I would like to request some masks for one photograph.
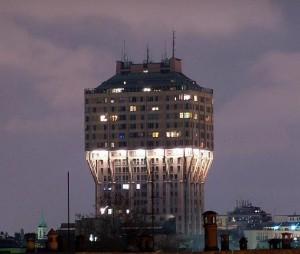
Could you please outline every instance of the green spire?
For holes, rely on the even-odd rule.
[[[42,211],[41,215],[38,227],[42,227],[47,228],[47,224],[45,220],[43,212]]]

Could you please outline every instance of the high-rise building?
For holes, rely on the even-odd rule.
[[[204,204],[204,183],[209,169],[213,160],[213,90],[201,86],[182,73],[181,60],[173,57],[155,63],[147,61],[141,64],[135,64],[125,60],[116,62],[116,74],[95,88],[85,90],[85,143],[86,159],[95,182],[96,190],[96,216],[107,215],[133,214],[137,217],[142,214],[147,221],[151,220],[156,225],[170,218],[176,219],[176,232],[192,235],[202,233],[202,216]]]

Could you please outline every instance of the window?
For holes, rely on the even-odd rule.
[[[143,91],[146,92],[150,92],[151,90],[151,88],[144,88]]]
[[[122,187],[122,189],[129,190],[129,184],[123,184]]]
[[[181,131],[168,131],[170,132],[166,132],[166,137],[170,138],[179,137],[181,133],[179,132]]]
[[[136,110],[136,106],[135,105],[131,105],[130,107],[130,111],[133,112],[137,111]]]
[[[136,115],[130,115],[130,120],[136,120]]]
[[[194,100],[195,102],[198,101],[198,96],[196,95],[194,95]]]
[[[123,88],[114,88],[113,90],[112,88],[112,93],[120,93],[125,89]]]
[[[158,106],[154,106],[153,108],[152,106],[152,111],[158,111],[159,109],[159,107]]]
[[[120,115],[119,118],[119,120],[126,120],[126,115]]]
[[[115,122],[116,120],[117,122],[118,116],[116,115],[112,115],[111,117],[111,121]]]
[[[100,121],[103,122],[107,122],[107,120],[106,115],[100,115]]]
[[[179,118],[186,118],[184,119],[192,118],[192,113],[190,112],[180,112],[179,114]]]
[[[152,137],[154,138],[158,138],[159,136],[159,132],[152,132]]]
[[[191,95],[186,94],[182,94],[180,95],[179,96],[179,100],[190,100],[191,99]]]

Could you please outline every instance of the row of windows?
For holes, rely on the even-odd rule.
[[[198,123],[187,122],[181,123],[183,122],[168,122],[164,125],[167,129],[172,128],[177,128],[184,127],[188,128],[190,127],[194,128],[195,127],[198,129],[202,130],[213,131],[213,125]],[[155,128],[158,128],[159,124],[160,123],[148,123],[151,125],[145,125],[144,123],[136,124],[138,123],[133,123],[131,124],[117,124],[119,125],[112,124],[110,127],[111,130],[115,130],[117,126],[119,130],[120,129],[127,129],[127,127],[130,129],[138,129],[136,128],[144,129],[145,126],[153,126],[153,127],[147,127],[152,129],[155,125]],[[91,125],[93,126],[88,125],[87,124],[85,130],[88,131],[93,130],[91,131],[104,130],[108,130],[108,129],[107,125],[103,124],[105,125]]]
[[[208,141],[206,143],[204,142],[198,142],[197,140],[193,142],[192,140],[178,140],[173,141],[167,141],[163,143],[158,141],[146,141],[148,142],[140,141],[139,143],[141,147],[146,147],[144,146],[151,147],[158,147],[163,145],[168,147],[175,146],[184,146],[182,145],[189,146],[200,146],[200,148],[213,148],[213,143]],[[111,147],[109,148],[122,147],[126,147],[128,146],[127,142],[111,142],[109,147],[107,142],[101,142],[96,144],[97,148],[106,148]],[[87,150],[88,149],[90,148],[90,143],[87,142],[85,146]],[[92,147],[96,146],[93,143]]]
[[[90,138],[94,140],[97,139],[106,139],[110,136],[111,139],[126,139],[126,133],[122,132],[120,133],[112,133],[108,135],[106,133],[102,134],[95,134],[89,135],[91,134],[86,134],[85,138],[88,140]],[[156,131],[152,132],[148,132],[147,136],[145,132],[130,132],[128,135],[129,138],[141,138],[148,137],[157,138],[161,137],[161,136],[160,132]],[[183,136],[181,131],[168,131],[162,136],[169,138],[178,138],[182,136]],[[213,134],[211,133],[207,133],[201,132],[199,136],[200,136],[201,139],[208,139],[213,138]],[[183,132],[185,137],[191,137],[191,132],[187,130],[188,131]],[[198,135],[199,134],[195,134],[195,139]]]
[[[118,99],[114,98],[96,98],[96,103],[113,103],[120,102],[118,103],[133,102],[142,102],[146,101],[150,102],[162,100],[163,101],[195,101],[195,102],[199,101],[202,103],[211,103],[212,99],[209,97],[204,97],[195,95],[183,94],[179,94],[181,95],[177,95],[169,96],[171,95],[163,96],[150,96],[142,97],[144,96],[138,97],[135,96],[131,97],[119,97]],[[93,102],[93,100],[86,99],[84,103],[88,104]]]
[[[127,159],[114,159],[113,162],[115,166],[115,169],[121,169],[126,170],[129,167],[126,167],[127,163]],[[183,158],[177,157],[179,158],[175,158],[171,157],[169,158],[168,159],[168,164],[180,164],[183,162]],[[146,159],[142,159],[144,158],[140,159],[132,159],[132,164],[137,165],[145,165]],[[164,164],[166,161],[165,157],[164,157],[160,160],[159,158],[151,158],[150,161],[151,164],[159,164],[161,160]],[[104,161],[102,160],[97,160],[98,164],[103,165],[104,165]],[[137,168],[145,169],[145,167],[141,166],[143,167],[135,167],[135,168],[139,169]],[[173,166],[170,166],[170,170],[173,170]],[[155,167],[156,171],[158,171],[159,167]],[[120,165],[124,165],[126,166],[121,168]],[[164,173],[166,169],[165,167],[164,167],[163,168]],[[154,168],[152,165],[151,169],[154,170]],[[102,174],[103,172],[103,168],[101,168]]]
[[[135,123],[129,124],[124,123],[116,124],[118,125],[113,124],[109,126],[109,130],[113,131],[117,129],[120,130],[125,130],[128,128],[129,130],[140,129],[148,128],[149,129],[157,129],[164,126],[168,129],[173,128],[183,128],[181,127],[188,128],[195,128],[199,130],[203,130],[204,131],[206,126],[207,131],[212,131],[214,126],[210,125],[206,125],[201,123],[185,122],[184,123],[180,122],[168,122],[162,125],[161,125],[157,122],[149,122],[148,124],[140,123],[139,124]],[[86,125],[86,126],[85,130],[88,131],[93,130],[91,131],[104,130],[104,131],[108,130],[108,126],[106,125],[98,126],[93,124],[91,129],[90,125]]]
[[[157,106],[159,105],[145,107],[147,106],[143,105],[131,105],[127,108],[124,104],[123,106],[116,107],[114,106],[109,108],[107,107],[103,107],[99,108],[95,107],[89,108],[91,107],[86,107],[86,113],[106,112],[110,109],[111,112],[120,111],[118,112],[123,112],[127,111],[131,112],[142,111],[158,111],[162,109],[162,107]],[[213,109],[209,106],[197,105],[195,105],[187,103],[185,104],[175,104],[171,105],[169,104],[165,105],[165,110],[191,109],[204,112],[206,109],[206,112],[211,113]]]

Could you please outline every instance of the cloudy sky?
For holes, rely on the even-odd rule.
[[[134,62],[141,62],[145,57],[146,44],[150,45],[151,60],[160,60],[166,44],[170,54],[171,30],[176,29],[176,56],[183,59],[183,69],[186,75],[215,91],[215,160],[206,184],[206,208],[223,213],[231,209],[237,199],[247,199],[273,213],[300,213],[299,193],[300,189],[299,155],[300,123],[300,1],[227,0],[221,1],[141,1],[10,1],[1,0],[0,5],[0,172],[0,231],[16,232],[22,227],[27,231],[35,230],[42,210],[50,227],[56,227],[67,218],[66,207],[66,178],[68,169],[71,175],[71,205],[72,219],[76,213],[88,214],[94,212],[94,184],[84,159],[83,134],[83,89],[94,87],[114,74],[116,60],[120,59],[122,43],[126,40],[128,54]]]

